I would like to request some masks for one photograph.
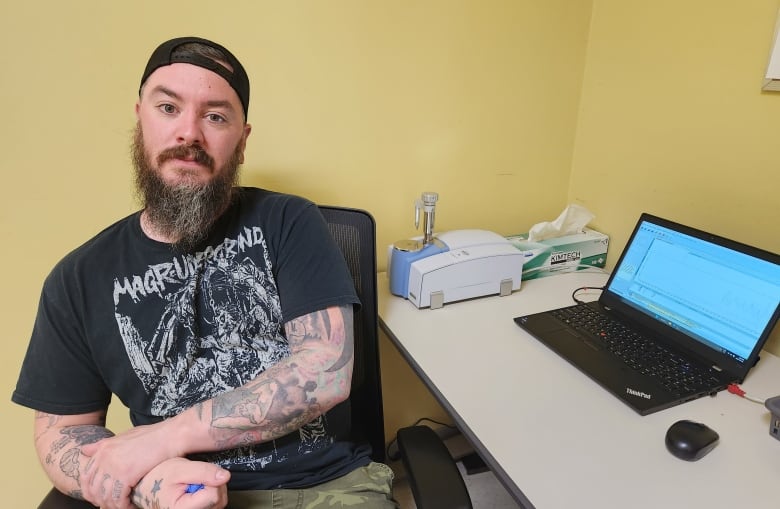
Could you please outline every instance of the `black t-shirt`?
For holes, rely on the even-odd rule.
[[[129,409],[133,425],[152,423],[177,414],[196,403],[245,384],[290,353],[283,323],[300,316],[334,305],[358,304],[352,280],[341,254],[316,206],[303,198],[251,188],[240,188],[232,206],[217,222],[206,241],[191,253],[176,253],[169,245],[151,240],[141,230],[139,212],[112,225],[58,262],[45,282],[28,351],[12,399],[21,405],[52,414],[79,414],[107,408],[113,392]],[[348,409],[341,405],[280,440],[216,453],[198,454],[197,459],[213,461],[232,471],[230,489],[260,489],[307,486],[326,481],[367,463],[367,449],[345,441],[349,426]]]

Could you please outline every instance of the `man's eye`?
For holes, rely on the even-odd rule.
[[[165,113],[171,114],[175,112],[175,107],[171,104],[161,104],[159,108]]]
[[[226,122],[226,118],[216,113],[212,113],[207,115],[208,120],[212,122],[219,123],[221,123]]]

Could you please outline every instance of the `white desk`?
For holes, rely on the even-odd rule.
[[[540,509],[585,508],[686,508],[780,508],[780,442],[768,435],[770,413],[763,405],[723,392],[643,417],[633,411],[521,329],[511,319],[516,316],[572,303],[571,291],[582,286],[602,286],[607,276],[593,272],[578,272],[523,282],[521,289],[506,297],[496,296],[449,304],[438,310],[417,309],[410,303],[389,293],[386,273],[379,274],[379,305],[380,325],[514,497],[523,505]],[[699,462],[686,462],[673,457],[664,446],[666,428],[679,419],[690,419],[706,423],[720,434],[720,444]],[[749,395],[763,399],[780,394],[780,359],[766,352],[741,386]]]

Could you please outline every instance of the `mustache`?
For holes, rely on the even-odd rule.
[[[157,164],[160,165],[168,160],[177,159],[181,159],[192,160],[213,170],[214,168],[214,160],[200,145],[179,145],[163,150],[157,157]]]

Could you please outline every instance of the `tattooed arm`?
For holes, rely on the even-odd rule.
[[[45,471],[57,489],[74,498],[101,505],[101,501],[85,497],[82,484],[87,478],[85,472],[90,468],[89,459],[80,452],[83,446],[114,435],[105,426],[105,411],[87,414],[66,416],[35,412],[35,443],[38,454]],[[182,497],[192,497],[185,502],[187,508],[223,508],[227,502],[226,484],[230,476],[229,472],[215,465],[178,458],[172,458],[154,467],[133,489],[131,495],[134,506],[140,508],[175,508]],[[124,489],[123,483],[106,475],[96,478],[97,489],[102,495],[113,500],[118,500]],[[186,493],[187,484],[204,484],[203,488],[195,494]]]
[[[87,472],[89,487],[104,477],[120,480],[126,486],[133,486],[155,466],[170,458],[183,457],[191,453],[232,449],[241,445],[265,442],[278,438],[298,429],[349,397],[353,363],[353,314],[352,305],[325,309],[296,318],[284,324],[292,354],[265,371],[243,386],[196,405],[176,416],[153,425],[139,426],[119,435],[85,447],[83,451],[92,458],[92,468]],[[107,501],[106,508],[123,507],[122,503]]]
[[[81,452],[82,446],[114,435],[105,426],[106,410],[78,415],[57,415],[40,412],[35,412],[35,443],[37,454],[46,473],[57,489],[72,497],[83,499],[81,486],[82,476],[88,460]]]
[[[211,450],[230,449],[244,444],[264,442],[283,436],[299,428],[346,399],[349,395],[353,360],[353,336],[352,311],[351,306],[323,310],[294,319],[285,325],[287,337],[292,349],[292,355],[270,368],[255,380],[236,390],[228,392],[198,405],[184,417],[194,421],[192,427],[207,435]]]

